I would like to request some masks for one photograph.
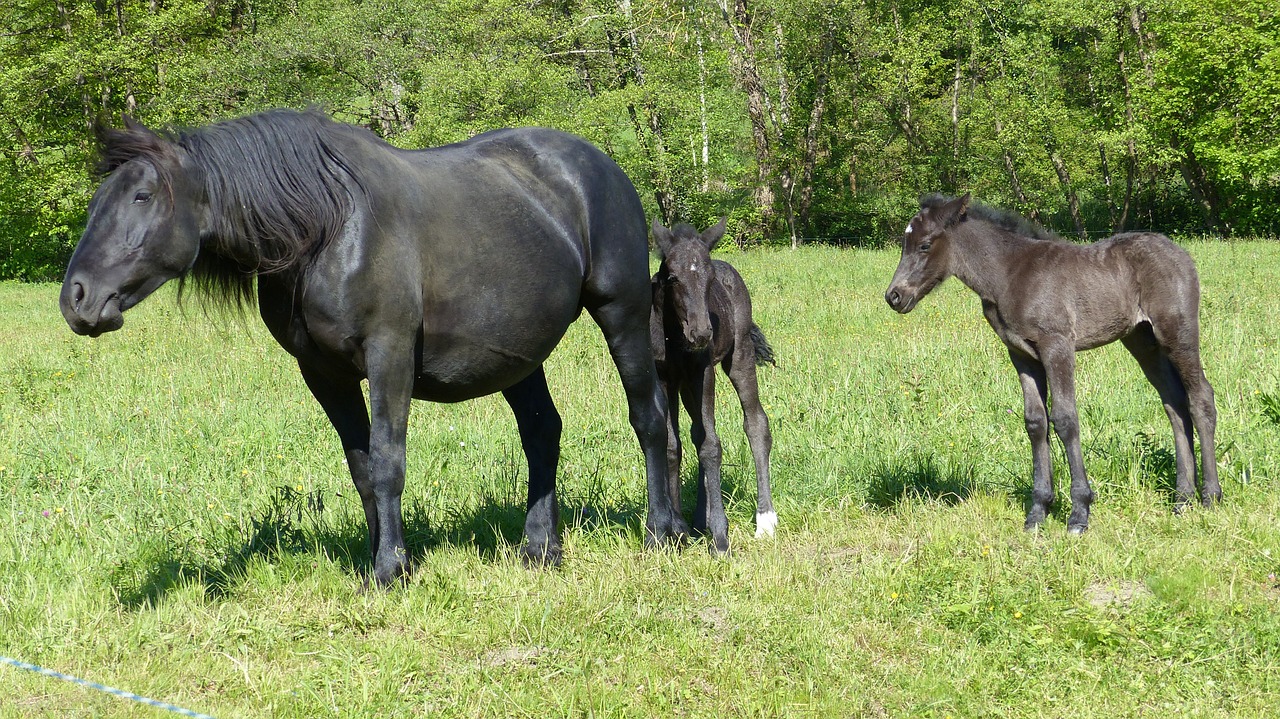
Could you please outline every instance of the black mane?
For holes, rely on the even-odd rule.
[[[968,216],[994,225],[1016,235],[1044,240],[1063,240],[1060,236],[1038,224],[1012,211],[995,208],[979,203],[970,201],[967,210]],[[955,199],[955,197],[938,194],[930,194],[920,200],[920,210],[937,208]]]
[[[339,126],[319,111],[274,110],[191,130],[152,131],[137,124],[100,133],[99,171],[107,174],[132,159],[147,159],[160,171],[167,184],[172,180],[163,174],[182,148],[197,168],[211,211],[212,231],[201,240],[201,249],[189,277],[216,302],[240,306],[253,299],[255,276],[297,268],[340,232],[352,210],[352,190],[360,185],[356,174],[332,141]]]

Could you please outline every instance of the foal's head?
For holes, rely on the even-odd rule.
[[[655,218],[652,228],[652,234],[662,260],[660,272],[671,291],[670,297],[686,342],[691,349],[700,350],[710,345],[713,330],[709,307],[714,270],[709,253],[723,237],[727,218],[722,218],[719,223],[699,234],[691,225],[681,223],[670,229],[663,226]]]
[[[902,240],[903,249],[899,265],[885,294],[886,302],[899,313],[909,313],[922,298],[951,274],[950,242],[947,234],[967,217],[969,193],[961,197],[940,202],[924,201],[920,210],[906,226]]]

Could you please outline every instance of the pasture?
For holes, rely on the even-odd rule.
[[[732,387],[717,383],[732,557],[718,560],[700,539],[681,552],[643,552],[644,471],[619,384],[597,327],[581,318],[547,364],[547,378],[565,423],[560,472],[564,565],[558,571],[526,571],[516,555],[524,513],[525,467],[512,415],[499,396],[459,405],[414,404],[409,431],[406,536],[417,570],[403,589],[360,592],[360,576],[369,569],[364,520],[335,435],[292,363],[253,315],[206,317],[197,300],[179,308],[169,287],[127,314],[124,329],[92,341],[72,334],[57,311],[57,285],[0,286],[0,653],[220,717],[417,716],[1106,716],[1273,716],[1280,698],[1280,329],[1273,293],[1280,282],[1280,244],[1191,241],[1203,284],[1203,358],[1217,395],[1222,507],[1172,515],[1173,446],[1167,418],[1136,363],[1118,344],[1079,355],[1077,384],[1085,462],[1097,496],[1088,533],[1066,535],[1066,463],[1053,440],[1058,503],[1038,534],[1022,531],[1032,468],[1016,375],[971,292],[952,279],[907,316],[897,316],[881,299],[899,253],[825,248],[717,254],[740,269],[780,366],[760,371],[761,396],[772,421],[777,538],[754,541],[755,476]],[[149,716],[153,709],[0,665],[0,716]],[[694,457],[686,453],[684,507],[691,508]]]

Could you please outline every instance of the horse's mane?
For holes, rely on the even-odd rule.
[[[1044,240],[1061,240],[1061,237],[1040,225],[1012,211],[995,208],[979,203],[970,201],[966,212],[970,218],[986,222],[1016,235]],[[920,209],[934,209],[952,201],[956,197],[939,194],[930,194],[920,200]]]
[[[254,298],[254,277],[298,267],[340,232],[352,210],[353,191],[364,191],[351,165],[332,141],[337,124],[319,111],[275,110],[197,128],[154,132],[138,125],[100,133],[99,172],[106,174],[133,159],[148,159],[169,186],[171,178],[163,174],[181,147],[198,169],[211,211],[212,232],[201,240],[201,249],[188,276],[182,278],[183,287],[189,278],[215,302],[240,307]]]

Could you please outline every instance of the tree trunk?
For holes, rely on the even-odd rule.
[[[806,226],[813,195],[813,178],[816,167],[819,150],[819,135],[824,117],[827,91],[829,82],[829,73],[827,69],[833,52],[833,38],[830,31],[824,37],[818,59],[818,73],[815,79],[814,98],[806,131],[801,160],[800,194],[796,212],[800,226]],[[792,232],[792,248],[798,247],[800,243],[793,227]]]
[[[747,96],[747,106],[757,164],[757,183],[754,193],[756,206],[762,215],[762,223],[767,226],[774,214],[775,193],[771,185],[774,172],[769,124],[767,113],[768,100],[766,91],[756,63],[756,46],[752,28],[752,16],[746,0],[735,0],[732,9],[728,5],[729,0],[717,0],[722,16],[732,33],[735,41],[729,48],[730,63]]]
[[[1068,203],[1069,212],[1072,218],[1076,233],[1081,240],[1087,240],[1088,236],[1081,216],[1078,196],[1071,184],[1071,180],[1067,169],[1056,147],[1056,143],[1051,139],[1045,142],[1045,146]]]
[[[1027,215],[1034,221],[1041,222],[1039,210],[1031,204],[1021,185],[1012,156],[1001,142],[1004,168],[1010,179],[1010,186],[1014,193],[1020,208],[1027,208]],[[995,121],[995,127],[997,139],[1002,134],[1003,124],[998,117]]]
[[[676,221],[676,204],[673,185],[666,161],[667,148],[663,133],[661,113],[647,93],[643,93],[643,105],[639,108],[635,102],[628,102],[627,109],[640,147],[649,167],[654,188],[654,196],[663,222],[669,226]],[[631,0],[619,0],[619,9],[626,22],[626,28],[621,37],[610,37],[610,50],[619,66],[620,85],[633,84],[638,87],[645,86],[645,74],[639,51],[639,39],[632,22]]]

